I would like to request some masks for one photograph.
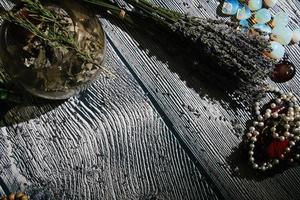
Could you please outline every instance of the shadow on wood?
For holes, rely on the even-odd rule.
[[[161,30],[156,24],[152,24],[143,20],[147,19],[137,19],[137,24],[142,24],[142,26],[146,31],[141,30],[131,26],[122,21],[111,16],[105,16],[112,24],[113,24],[119,27],[137,41],[141,50],[145,51],[149,57],[152,57],[167,65],[170,70],[175,73],[185,82],[188,87],[194,89],[200,96],[211,100],[220,102],[224,106],[229,109],[234,110],[238,107],[241,108],[247,108],[252,102],[245,101],[245,99],[249,99],[253,100],[253,98],[245,98],[249,94],[242,94],[242,92],[236,93],[240,89],[236,80],[232,74],[223,74],[226,72],[211,70],[211,66],[214,64],[212,60],[208,59],[203,59],[203,55],[192,47],[193,45],[188,43],[188,41],[179,37],[173,32],[166,33],[166,30]]]
[[[59,101],[47,100],[35,97],[27,93],[23,93],[17,98],[19,99],[13,99],[17,102],[10,103],[12,102],[8,102],[0,101],[0,127],[7,126],[9,126],[30,120],[38,117],[54,109],[63,103],[65,102],[61,100]]]

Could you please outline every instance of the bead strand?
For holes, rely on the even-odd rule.
[[[300,159],[300,155],[296,154],[293,158],[289,155],[291,151],[296,145],[300,140],[300,106],[295,104],[297,102],[297,98],[290,92],[286,94],[282,91],[277,88],[269,88],[268,92],[277,94],[277,97],[271,100],[270,107],[265,109],[263,114],[258,101],[254,105],[255,120],[253,121],[253,125],[248,128],[247,138],[249,149],[248,153],[249,157],[249,161],[254,169],[257,169],[263,171],[269,170],[280,163],[280,162],[288,157],[290,162],[293,162]],[[267,162],[257,163],[254,156],[256,144],[258,140],[258,136],[265,137],[265,133],[268,129],[273,139],[273,140],[282,142],[287,141],[288,143],[283,152],[279,156],[278,158],[269,159]],[[278,124],[274,124],[270,127],[266,124],[274,121],[275,120],[279,121]],[[280,132],[280,126],[283,127],[283,131]]]

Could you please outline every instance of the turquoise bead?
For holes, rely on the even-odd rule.
[[[236,16],[238,20],[245,20],[250,18],[251,16],[251,12],[248,6],[242,6],[244,7],[240,7],[237,12],[237,16]]]
[[[257,23],[263,23],[261,24],[269,22],[271,19],[271,14],[269,10],[264,8],[259,10],[255,13],[255,19]]]
[[[254,11],[258,10],[262,8],[262,0],[249,0],[248,3],[248,5],[251,11]]]
[[[294,43],[296,43],[300,42],[300,28],[299,28],[295,30],[294,29],[292,39]]]
[[[250,27],[248,20],[240,20],[239,23],[240,26],[248,28]]]
[[[265,5],[268,7],[270,7],[270,8],[275,6],[278,0],[264,0]]]
[[[271,41],[270,44],[271,52],[266,55],[269,56],[271,58],[275,59],[279,59],[283,58],[283,57],[285,53],[285,48],[279,43],[275,41]]]
[[[283,45],[286,45],[290,43],[292,39],[293,33],[290,28],[283,26],[276,26],[272,31],[271,39],[278,42]]]
[[[255,24],[251,27],[254,28],[256,30],[258,30],[264,33],[270,34],[272,32],[272,28],[268,25],[264,24],[257,23],[259,24]]]
[[[277,14],[276,14],[273,19],[272,24],[274,27],[277,26],[284,26],[288,25],[289,21],[289,17],[288,14],[284,13],[285,12],[281,12]]]
[[[222,7],[222,13],[228,15],[235,15],[237,13],[239,6],[239,1],[237,0],[225,0]]]

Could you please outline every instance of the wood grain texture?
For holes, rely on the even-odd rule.
[[[89,200],[110,199],[210,199],[217,200],[218,198],[205,179],[189,158],[152,104],[148,97],[130,74],[111,46],[108,45],[106,65],[113,73],[114,77],[101,76],[97,82],[78,96],[70,99],[66,102],[54,103],[36,101],[31,104],[14,107],[5,117],[8,126],[0,128],[0,176],[3,181],[10,191],[25,190],[32,194],[34,199],[85,199]]]
[[[186,150],[199,164],[199,168],[217,185],[226,199],[300,199],[300,186],[299,167],[291,168],[285,171],[269,176],[258,175],[253,172],[246,174],[239,174],[238,168],[233,168],[227,160],[232,157],[235,148],[239,146],[245,129],[245,125],[252,115],[243,108],[233,108],[229,106],[230,100],[221,91],[198,80],[198,76],[190,72],[184,70],[188,66],[183,62],[176,62],[180,56],[180,52],[172,57],[160,46],[154,43],[155,38],[151,39],[142,36],[136,31],[125,26],[120,22],[112,22],[104,20],[108,36],[117,48],[121,57],[128,62],[128,66],[144,86],[145,90],[151,94],[161,115],[165,117],[168,125]],[[155,4],[183,12],[188,12],[192,15],[203,17],[211,17],[216,18],[216,11],[220,2],[199,0],[187,1],[176,0],[170,1],[155,0]],[[299,26],[300,19],[299,14],[300,2],[295,0],[287,1],[281,0],[272,12],[287,11],[291,18],[290,26],[294,29]],[[285,91],[293,91],[299,98],[299,72],[291,82],[277,85]],[[287,48],[290,58],[299,70],[300,62],[298,58],[300,54],[300,47],[295,45]]]

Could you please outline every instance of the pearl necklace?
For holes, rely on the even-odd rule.
[[[271,100],[269,104],[260,108],[260,103],[256,101],[254,108],[256,118],[253,122],[253,125],[248,129],[249,131],[247,134],[247,140],[249,147],[249,161],[254,169],[265,171],[273,168],[274,166],[279,164],[281,160],[288,158],[290,162],[294,162],[296,159],[300,159],[300,155],[298,154],[291,158],[291,152],[296,145],[299,140],[300,142],[300,106],[296,105],[297,99],[291,92],[285,94],[277,88],[270,88],[269,92],[277,95],[277,97]],[[274,142],[281,142],[287,144],[283,152],[279,156],[275,158],[271,158],[266,162],[257,163],[254,156],[255,152],[256,144],[259,140],[263,140],[267,138]],[[275,150],[278,154],[278,149],[275,148]]]

